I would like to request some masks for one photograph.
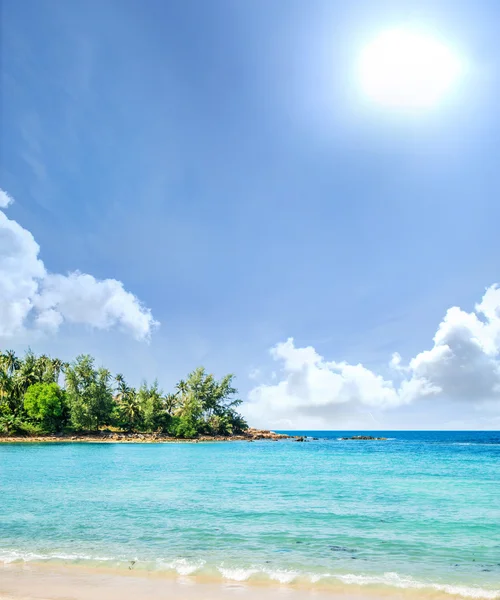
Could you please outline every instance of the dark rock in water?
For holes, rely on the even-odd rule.
[[[334,545],[335,546],[330,546],[330,550],[334,551],[343,552],[347,552],[352,553],[356,551],[342,546]]]
[[[307,441],[305,436],[297,436],[295,440],[297,442],[303,442]]]
[[[311,438],[314,440],[319,440],[319,438],[315,437]]]
[[[387,438],[385,437],[375,437],[371,436],[359,435],[360,436],[342,437],[339,439],[344,440],[387,440]]]

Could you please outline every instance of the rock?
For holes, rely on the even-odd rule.
[[[278,434],[272,431],[265,430],[261,430],[250,428],[243,434],[242,439],[263,440],[277,440],[286,439],[290,437],[285,434]]]
[[[185,440],[169,436],[163,433],[158,432],[148,433],[138,433],[127,431],[113,431],[109,429],[104,429],[96,432],[64,433],[50,434],[42,436],[30,437],[31,436],[21,437],[9,437],[9,440],[25,441],[23,440],[38,441],[69,441],[92,442],[110,442],[108,441],[140,443],[163,441],[164,442],[187,442],[196,440]],[[287,439],[293,439],[291,436],[270,431],[251,428],[237,435],[219,436],[221,435],[212,436],[206,435],[197,437],[197,441],[216,442],[265,440],[272,441],[277,441]],[[5,436],[0,436],[0,440]]]
[[[295,440],[297,442],[303,442],[307,441],[305,436],[297,436]]]
[[[335,545],[331,546],[330,545],[330,550],[338,552],[343,552],[354,553],[355,551],[355,550],[341,546]]]

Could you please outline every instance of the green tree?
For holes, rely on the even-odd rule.
[[[227,435],[241,432],[248,427],[243,417],[236,410],[241,403],[233,383],[233,375],[227,375],[219,380],[200,367],[191,372],[186,379],[180,380],[173,393],[163,394],[156,380],[151,386],[144,382],[138,390],[128,386],[122,374],[116,375],[114,390],[110,372],[103,368],[96,369],[92,356],[82,355],[69,365],[60,359],[43,355],[37,356],[29,349],[21,359],[11,350],[0,352],[0,432],[30,434],[42,429],[54,430],[67,420],[73,430],[94,431],[105,425],[114,424],[129,431],[168,432],[180,437],[195,437],[201,433]],[[64,374],[64,389],[58,386],[61,374]],[[61,404],[64,412],[59,414]]]
[[[203,410],[202,404],[199,398],[193,393],[189,392],[183,396],[182,402],[176,413],[172,423],[172,431],[175,436],[185,438],[193,438],[204,431]]]
[[[1,361],[5,369],[10,376],[14,375],[14,374],[21,366],[21,362],[13,350],[7,350],[2,356]]]
[[[65,378],[67,395],[71,424],[76,430],[89,430],[94,431],[111,422],[111,416],[113,405],[113,396],[111,386],[111,373],[105,368],[94,369],[94,359],[88,355],[81,355],[65,369]]]
[[[139,427],[142,420],[141,408],[137,398],[137,394],[135,389],[131,388],[127,394],[121,399],[118,409],[119,419],[119,425],[128,431],[134,431]]]
[[[56,382],[50,383],[35,383],[28,388],[24,396],[24,408],[29,418],[41,424],[44,430],[48,432],[54,432],[60,430],[64,423],[66,414],[66,408],[65,393]]]
[[[217,381],[212,374],[207,374],[203,367],[199,367],[189,374],[186,380],[181,380],[177,385],[178,406],[175,412],[176,422],[174,434],[186,437],[192,437],[199,433],[207,433],[225,435],[242,432],[248,427],[244,419],[235,409],[243,402],[235,396],[237,392],[233,385],[234,376],[230,374]],[[187,431],[191,435],[186,435]],[[196,433],[192,434],[195,429]]]
[[[164,398],[164,404],[166,413],[171,417],[175,414],[175,412],[179,405],[179,398],[177,393],[168,393]]]
[[[148,386],[146,382],[142,384],[138,392],[138,400],[141,410],[143,430],[151,432],[158,431],[164,431],[168,430],[172,417],[171,418],[170,404],[159,387],[159,383],[155,380],[151,386]]]
[[[121,428],[131,431],[137,429],[140,425],[142,420],[141,409],[135,388],[128,386],[122,374],[115,375],[116,391],[114,398],[115,405],[113,410],[115,423]]]
[[[14,381],[12,377],[8,373],[6,370],[0,369],[0,405],[6,408],[8,408],[10,412],[12,408],[12,398],[14,391]]]

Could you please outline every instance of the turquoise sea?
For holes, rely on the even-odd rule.
[[[381,432],[389,441],[342,441],[337,438],[362,432],[322,432],[300,432],[319,439],[301,443],[293,441],[178,444],[90,444],[80,443],[0,444],[0,561],[48,561],[174,572],[180,575],[216,576],[231,581],[261,580],[289,585],[325,586],[360,584],[426,590],[479,598],[500,598],[500,432]]]

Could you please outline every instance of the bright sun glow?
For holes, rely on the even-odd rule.
[[[404,30],[392,30],[383,33],[364,49],[360,63],[360,77],[363,91],[375,101],[387,106],[405,108],[425,108],[435,106],[458,79],[462,68],[461,62],[447,47],[438,41],[424,35]]]

